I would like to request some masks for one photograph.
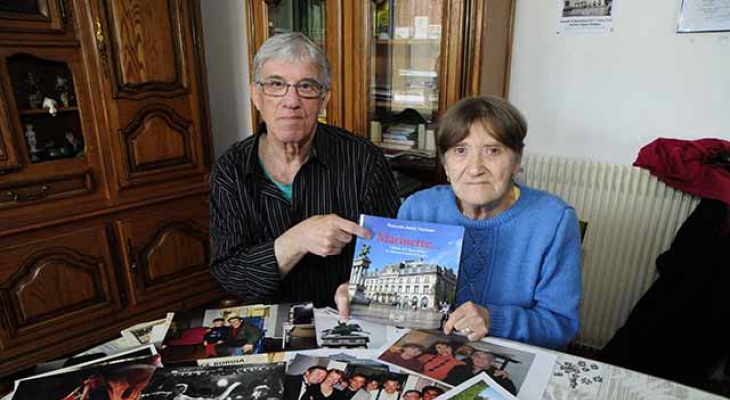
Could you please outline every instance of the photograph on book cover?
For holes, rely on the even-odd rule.
[[[445,335],[439,331],[411,330],[391,343],[377,358],[381,361],[452,386],[456,386],[483,371],[509,392],[523,399],[540,399],[550,378],[556,358],[553,354],[539,349],[535,347],[495,338],[485,338],[480,341],[470,342],[466,337],[459,335]]]
[[[517,400],[517,398],[499,385],[491,378],[486,373],[482,372],[459,385],[439,398],[439,400],[484,400],[488,399],[493,400]]]
[[[406,328],[436,329],[440,327],[453,304],[464,231],[463,227],[443,224],[407,221],[361,215],[359,223],[373,234],[371,239],[357,238],[348,291],[351,301],[350,315],[355,318]]]
[[[195,365],[198,359],[236,356],[316,348],[316,340],[312,304],[301,304],[255,305],[222,309],[198,310],[176,315],[161,347],[161,352],[166,364],[185,365]]]
[[[314,315],[317,339],[317,344],[322,347],[333,348],[357,348],[378,349],[383,346],[386,342],[402,335],[403,330],[393,326],[379,324],[371,321],[351,318],[346,322],[341,322],[338,311],[332,308],[326,308],[314,309]]]
[[[125,394],[124,400],[134,400],[139,399],[143,389],[151,379],[156,368],[161,365],[160,355],[153,355],[120,360],[109,361],[84,368],[23,381],[19,382],[13,397],[14,400],[63,399],[99,399],[103,398],[114,399],[120,399]]]
[[[142,400],[173,399],[184,399],[188,400],[213,399],[282,400],[284,395],[283,377],[286,366],[284,362],[278,363],[231,366],[209,367],[163,368],[157,370],[141,396]]]

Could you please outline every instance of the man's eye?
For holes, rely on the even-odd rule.
[[[300,82],[298,85],[299,88],[303,90],[311,90],[315,87],[314,86],[312,83],[308,82]]]
[[[283,81],[270,81],[266,83],[272,88],[280,88],[286,85]]]

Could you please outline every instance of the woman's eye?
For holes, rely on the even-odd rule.
[[[495,155],[499,155],[501,152],[501,148],[494,146],[492,147],[487,147],[486,149],[486,153],[493,156]]]
[[[462,155],[466,153],[466,149],[463,147],[455,147],[453,150],[454,153],[458,155]]]

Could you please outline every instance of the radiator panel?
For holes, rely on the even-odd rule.
[[[654,281],[656,268],[655,263],[657,256],[668,249],[677,231],[698,203],[699,199],[675,190],[658,181],[645,170],[630,166],[605,164],[599,162],[533,154],[523,156],[520,180],[531,187],[548,191],[560,197],[575,208],[579,218],[588,223],[583,245],[582,265],[583,295],[581,310],[581,326],[576,342],[581,345],[596,348],[603,347],[627,318],[632,308]]]

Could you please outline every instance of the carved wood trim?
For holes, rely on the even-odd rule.
[[[193,123],[183,118],[172,109],[162,104],[153,104],[140,109],[128,126],[120,130],[120,135],[124,151],[124,161],[127,166],[127,174],[130,179],[152,172],[159,172],[168,170],[172,167],[193,167],[195,163],[195,157],[192,145]],[[135,141],[145,134],[155,134],[143,129],[147,123],[155,118],[160,118],[172,131],[180,134],[182,156],[151,161],[139,160],[135,148]]]
[[[43,4],[38,7],[42,9],[44,4],[48,15],[38,14],[29,14],[10,12],[4,11],[0,13],[0,20],[7,21],[0,26],[0,31],[7,32],[25,33],[34,32],[42,33],[47,32],[65,32],[65,24],[66,12],[61,0],[41,0]]]
[[[155,252],[160,250],[166,239],[173,233],[180,233],[191,240],[200,242],[204,250],[203,260],[210,260],[210,247],[208,244],[208,234],[207,230],[198,227],[187,221],[172,221],[161,226],[155,231],[147,243],[143,245],[138,257],[139,267],[140,271],[137,283],[140,291],[143,292],[155,286],[163,286],[169,282],[180,278],[183,271],[200,272],[200,265],[193,265],[185,266],[180,272],[157,278],[152,276],[150,267],[152,263]]]
[[[10,331],[21,330],[38,322],[49,319],[56,315],[64,315],[95,306],[104,306],[113,302],[111,289],[109,285],[103,258],[99,258],[82,254],[72,249],[63,247],[44,249],[28,257],[18,270],[0,289],[0,297],[5,305]],[[23,300],[24,292],[32,290],[34,285],[44,272],[44,268],[54,264],[59,264],[82,272],[91,276],[94,290],[94,296],[75,304],[66,306],[47,312],[35,315],[31,315],[23,306]]]
[[[113,28],[112,23],[116,18],[124,18],[124,16],[115,16],[110,5],[110,0],[100,0],[100,11],[104,16],[106,22],[108,42],[110,47],[109,58],[111,69],[110,85],[112,90],[112,98],[133,99],[137,100],[152,97],[161,97],[170,98],[189,93],[189,88],[185,53],[185,32],[181,23],[182,6],[180,0],[167,0],[170,13],[169,18],[171,23],[173,52],[175,59],[174,65],[176,78],[171,82],[153,81],[135,84],[122,82],[122,67],[119,55],[122,47]]]

